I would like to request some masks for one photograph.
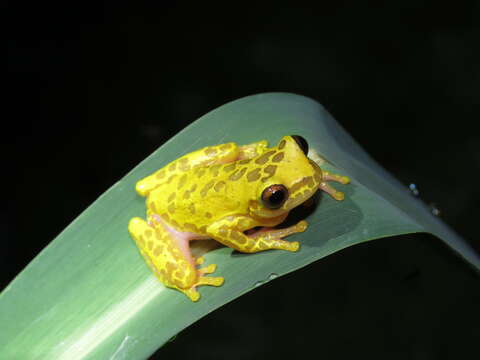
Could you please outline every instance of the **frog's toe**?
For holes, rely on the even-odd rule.
[[[299,250],[300,246],[299,242],[295,241],[296,242],[291,242],[290,241],[289,246],[286,250],[290,251],[295,252]]]
[[[146,224],[144,220],[138,217],[135,217],[130,220],[128,225],[128,229],[131,234],[134,234],[141,233],[143,229],[144,230]]]
[[[194,302],[198,301],[200,297],[200,293],[194,288],[196,287],[192,287],[192,288],[185,290],[181,290],[182,292]]]
[[[201,257],[196,258],[195,263],[196,265],[200,265],[204,263],[205,259],[202,255]]]
[[[299,232],[303,232],[307,229],[308,225],[307,221],[303,220],[299,222],[295,225],[295,230],[297,230]]]
[[[343,192],[338,191],[334,193],[333,196],[336,200],[340,201],[344,200],[345,196]]]
[[[215,264],[211,264],[203,268],[199,269],[199,273],[202,274],[208,274],[213,273],[216,269],[217,265]]]
[[[220,286],[224,283],[224,278],[222,277],[211,277],[201,276],[198,281],[196,285],[198,286],[201,285]]]

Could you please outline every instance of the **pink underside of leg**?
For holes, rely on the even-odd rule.
[[[261,233],[266,232],[272,230],[272,228],[270,227],[262,227],[259,229],[250,229],[245,232],[245,236],[246,235],[253,238],[259,236]]]
[[[156,222],[161,224],[171,235],[173,239],[175,239],[177,245],[180,250],[185,258],[195,267],[195,262],[193,258],[190,250],[189,241],[192,240],[200,240],[209,239],[209,237],[189,232],[182,232],[175,229],[171,227],[167,224],[157,215],[152,216]]]

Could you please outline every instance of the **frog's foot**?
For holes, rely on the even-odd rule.
[[[207,277],[201,276],[198,280],[196,284],[196,286],[206,285],[215,286],[221,286],[224,282],[224,278],[222,277]]]
[[[191,301],[195,302],[199,300],[200,296],[199,292],[194,288],[196,287],[192,287],[192,288],[184,290],[185,289],[177,289],[179,290],[185,294]]]
[[[260,242],[259,248],[260,248],[264,247],[265,251],[267,249],[277,249],[289,251],[293,252],[297,252],[299,250],[300,246],[299,242],[297,241],[291,242],[283,240],[278,240],[267,243],[265,242]]]
[[[326,182],[322,182],[321,184],[320,182],[319,188],[323,191],[327,193],[336,200],[340,201],[344,199],[345,196],[343,192],[338,191],[327,183]]]
[[[338,182],[343,184],[347,184],[351,182],[350,181],[349,177],[331,173],[327,171],[323,170],[322,172],[323,174],[323,178],[327,181],[333,181]]]
[[[201,256],[195,259],[195,264],[198,265],[202,265],[204,263],[205,259],[203,256]]]
[[[218,277],[202,276],[202,274],[206,274],[214,272],[216,268],[216,264],[212,264],[198,271],[199,276],[194,285],[188,289],[177,288],[193,301],[195,302],[200,299],[200,294],[197,290],[196,287],[204,285],[215,286],[221,286],[224,282],[224,277]]]
[[[323,177],[324,181],[320,183],[319,188],[323,191],[327,193],[335,199],[339,201],[343,200],[345,196],[343,192],[338,191],[326,182],[327,181],[333,181],[338,182],[343,184],[347,184],[351,181],[348,177],[335,174],[333,174],[327,171],[323,171]]]
[[[258,244],[257,246],[263,249],[280,249],[295,252],[299,250],[300,245],[298,241],[291,242],[283,240],[282,239],[287,236],[297,233],[305,231],[308,227],[308,223],[304,220],[303,220],[292,226],[286,228],[276,229],[265,227],[250,236],[251,237],[258,240]]]
[[[299,241],[294,241],[292,242],[279,239],[273,239],[269,238],[267,239],[263,237],[259,237],[256,241],[255,246],[251,249],[247,249],[243,252],[255,252],[268,250],[273,249],[284,250],[294,252],[298,251],[300,247]]]
[[[208,285],[215,286],[220,286],[224,283],[224,278],[222,277],[207,277],[202,275],[209,274],[210,274],[216,271],[217,265],[215,264],[211,264],[209,265],[204,267],[197,270],[198,274],[198,276],[197,281],[196,281],[194,286]]]

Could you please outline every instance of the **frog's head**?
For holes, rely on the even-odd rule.
[[[270,218],[280,216],[288,212],[308,199],[317,191],[322,180],[322,172],[319,166],[313,161],[307,157],[308,149],[308,143],[303,137],[296,135],[291,136],[286,136],[281,139],[277,146],[257,157],[254,162],[260,169],[263,176],[257,181],[257,200],[252,202],[250,211],[255,215],[262,218]]]

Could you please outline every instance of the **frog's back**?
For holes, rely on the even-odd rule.
[[[165,183],[158,187],[149,194],[147,201],[148,208],[154,213],[159,215],[173,225],[183,230],[181,224],[195,224],[197,228],[204,228],[216,220],[230,215],[247,214],[250,200],[255,192],[253,186],[248,186],[245,174],[249,171],[248,164],[251,160],[239,160],[231,163],[197,167],[181,174],[176,174],[169,177]]]

